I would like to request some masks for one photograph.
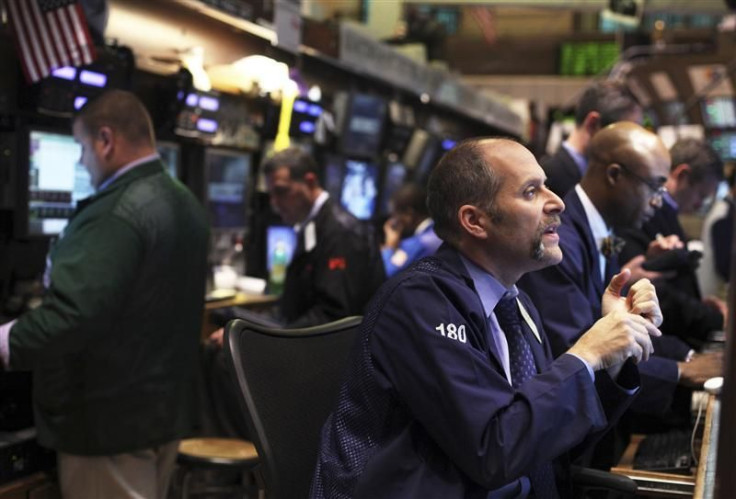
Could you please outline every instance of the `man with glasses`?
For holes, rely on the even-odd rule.
[[[601,316],[600,303],[606,284],[619,269],[616,253],[620,250],[621,243],[614,233],[630,227],[638,227],[651,218],[662,204],[670,163],[669,152],[656,135],[631,122],[620,122],[607,127],[596,134],[591,143],[588,169],[578,185],[563,198],[567,209],[562,213],[559,231],[563,260],[560,264],[527,274],[519,283],[539,308],[554,354],[561,355]],[[690,347],[673,336],[654,340],[655,356],[640,365],[642,380],[642,395],[632,405],[632,410],[644,415],[658,415],[669,410],[678,383],[694,386],[703,383],[707,378],[720,375],[720,362],[703,356],[686,363]],[[632,271],[632,282],[642,276],[654,281],[662,275],[642,269],[645,255],[638,255],[624,265]],[[593,464],[603,467],[613,464],[614,449],[609,444]],[[658,245],[667,243],[660,240],[652,246],[653,250]]]
[[[714,196],[719,182],[723,180],[723,163],[715,150],[704,141],[693,139],[682,139],[674,144],[670,150],[672,166],[665,183],[666,191],[662,208],[640,228],[629,228],[621,234],[627,243],[619,257],[620,262],[645,254],[649,259],[660,256],[659,262],[669,261],[672,276],[655,281],[665,319],[662,328],[663,333],[679,336],[695,347],[706,341],[710,332],[723,329],[728,306],[721,300],[712,296],[702,298],[696,275],[698,258],[683,248],[686,235],[678,219],[678,214],[689,214],[699,211],[710,197]],[[667,241],[665,255],[660,250],[660,243],[664,237]]]

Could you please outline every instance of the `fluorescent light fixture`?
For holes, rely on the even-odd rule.
[[[75,79],[77,73],[76,68],[69,66],[64,66],[56,69],[51,72],[52,76],[70,81]]]
[[[79,96],[75,97],[73,105],[75,110],[79,110],[82,106],[84,106],[88,99],[87,97],[83,96]]]
[[[213,133],[217,131],[218,127],[217,121],[205,118],[199,118],[196,125],[197,129],[203,132],[209,133]]]
[[[88,70],[82,70],[80,73],[80,82],[88,85],[102,88],[106,86],[107,80],[107,76],[104,74]]]
[[[315,129],[316,128],[314,122],[304,121],[299,124],[299,130],[304,133],[309,134],[310,134],[314,133]]]
[[[306,113],[308,109],[308,105],[306,102],[299,100],[295,100],[294,103],[293,107],[293,111],[302,113]]]
[[[219,110],[219,99],[212,97],[203,95],[199,99],[199,105],[202,109],[213,112]]]
[[[196,107],[199,99],[197,94],[193,93],[191,93],[186,96],[186,105],[192,107]]]

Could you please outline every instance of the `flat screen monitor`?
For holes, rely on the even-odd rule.
[[[323,110],[321,106],[317,103],[303,98],[296,98],[293,105],[289,131],[290,137],[312,137],[316,130],[317,122]]]
[[[205,154],[205,158],[207,181],[207,206],[212,228],[219,229],[241,229],[246,227],[246,218],[248,183],[250,175],[250,155],[232,151],[219,149],[208,149]]]
[[[291,226],[274,225],[267,227],[267,269],[270,275],[274,267],[279,265],[288,266],[293,256],[297,243],[297,239],[295,231]]]
[[[383,98],[373,95],[356,93],[352,95],[349,101],[341,142],[342,146],[342,151],[345,155],[363,157],[377,157],[381,151],[382,136],[386,117],[387,107],[386,102]]]
[[[378,170],[375,163],[351,159],[345,161],[345,174],[342,187],[341,202],[346,209],[359,219],[364,220],[370,219],[374,216],[377,194],[377,176]]]
[[[58,235],[64,228],[76,208],[78,201],[92,195],[94,191],[89,173],[79,162],[81,154],[81,146],[75,142],[72,135],[31,129],[29,138],[28,224],[27,235],[44,236]]]
[[[736,111],[734,107],[734,101],[732,97],[713,97],[709,98],[705,98],[701,101],[703,121],[704,126],[711,128],[721,128],[736,127]]]
[[[172,142],[158,141],[156,144],[157,151],[168,173],[174,178],[178,178],[180,149],[178,144]]]
[[[392,124],[387,132],[386,141],[384,148],[387,153],[392,154],[396,154],[400,159],[404,153],[405,153],[413,135],[413,128],[404,125]]]
[[[708,140],[710,144],[718,153],[723,161],[732,161],[736,160],[736,131],[713,131],[708,135]]]
[[[342,188],[344,177],[344,161],[341,157],[330,155],[324,158],[323,177],[323,186],[333,199],[340,199],[342,194]]]
[[[407,168],[401,163],[390,163],[386,165],[381,193],[380,214],[384,216],[390,215],[390,201],[394,193],[403,185],[407,178]]]
[[[688,123],[688,119],[685,113],[685,108],[683,103],[679,101],[667,101],[662,104],[663,108],[663,118],[661,121],[670,125],[684,125]]]

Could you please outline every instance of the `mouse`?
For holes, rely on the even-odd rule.
[[[720,393],[723,383],[723,377],[713,377],[705,381],[704,386],[705,391],[711,394],[717,395]]]

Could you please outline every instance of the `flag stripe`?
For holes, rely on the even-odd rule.
[[[47,13],[47,16],[55,16],[62,29],[62,33],[64,37],[65,42],[75,66],[80,66],[82,62],[79,54],[79,50],[71,33],[71,28],[63,10],[59,10]]]
[[[18,9],[17,0],[7,0],[7,3],[11,16],[14,20],[13,25],[17,38],[17,45],[21,52],[23,62],[22,66],[26,75],[31,81],[35,81],[39,79],[38,73],[34,64],[32,56],[29,50],[28,45],[25,41],[27,39],[25,31],[21,21],[20,22],[21,17]]]
[[[52,36],[54,39],[57,48],[60,55],[60,60],[65,62],[62,65],[68,64],[71,59],[71,55],[65,44],[64,40],[61,34],[61,30],[59,25],[56,21],[55,17],[51,15],[46,15],[46,19],[49,25]]]
[[[35,82],[49,75],[52,70],[61,66],[91,64],[96,57],[95,50],[82,7],[78,0],[5,0],[13,36],[26,79],[30,82]]]
[[[53,43],[51,43],[48,31],[48,28],[45,24],[45,19],[43,18],[37,2],[33,1],[30,4],[33,17],[38,33],[40,33],[42,48],[51,68],[55,68],[60,65],[56,56]]]
[[[87,37],[84,29],[79,17],[84,15],[79,4],[76,3],[64,8],[72,21],[72,23],[78,44],[81,50],[83,60],[85,64],[90,64],[92,61],[92,55],[90,52],[89,48],[91,44],[91,40]]]
[[[40,45],[31,16],[27,2],[21,2],[20,6],[21,16],[20,20],[24,27],[28,36],[27,39],[30,43],[33,56],[33,60],[39,74],[44,75],[48,74],[49,70],[49,66],[43,56]]]

